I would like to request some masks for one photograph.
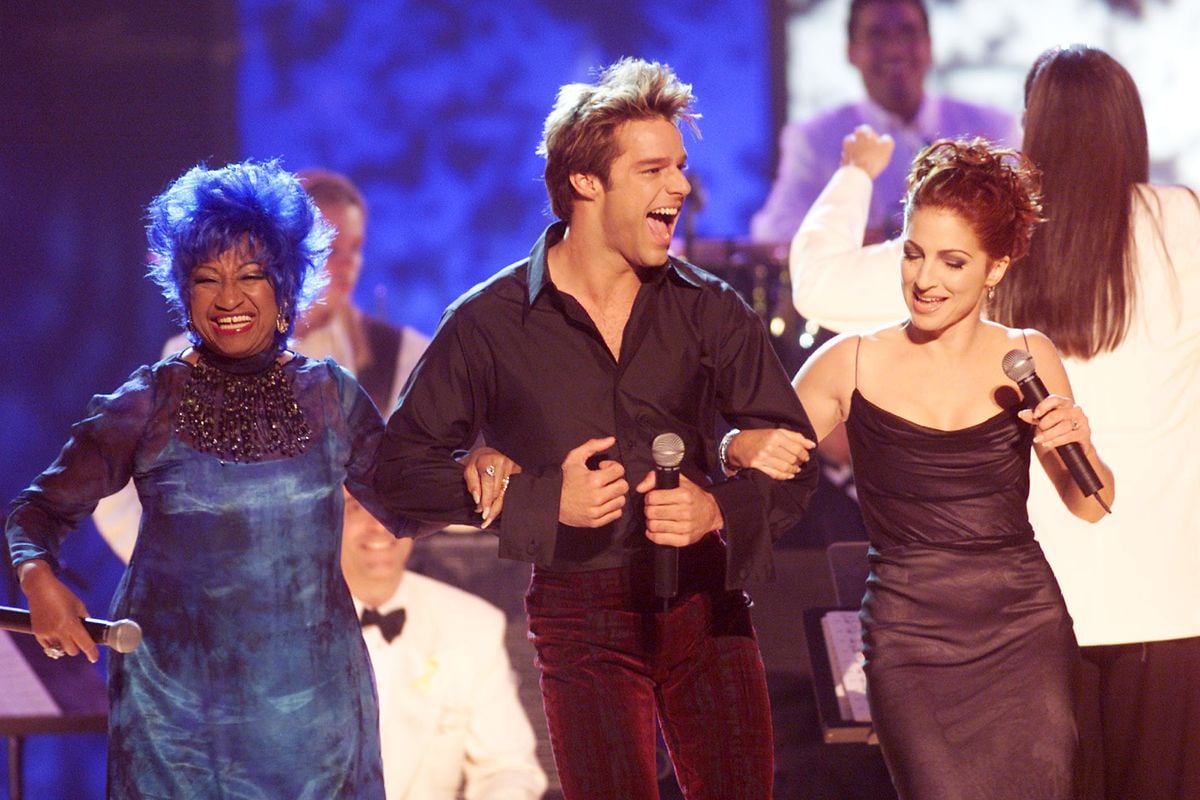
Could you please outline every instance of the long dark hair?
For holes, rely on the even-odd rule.
[[[1043,172],[1042,188],[1047,221],[1034,236],[1030,252],[1021,266],[1008,272],[988,306],[989,316],[1002,324],[1036,328],[1049,336],[1064,355],[1085,359],[1120,346],[1130,326],[1136,297],[1131,216],[1137,184],[1146,183],[1149,177],[1148,137],[1140,96],[1131,76],[1119,63],[1101,50],[1081,45],[1049,49],[1036,60],[1026,79],[1024,152]]]

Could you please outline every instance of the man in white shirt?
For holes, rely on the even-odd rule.
[[[347,493],[341,566],[362,621],[378,690],[386,792],[389,800],[450,800],[460,796],[472,800],[536,800],[546,791],[547,779],[537,760],[535,735],[518,698],[514,676],[504,644],[505,620],[503,613],[480,598],[417,573],[406,573],[406,564],[415,542],[409,538],[396,539]]]
[[[751,236],[755,241],[786,242],[795,234],[806,212],[840,164],[842,138],[864,123],[893,138],[897,151],[890,165],[877,177],[868,220],[867,243],[896,237],[902,228],[901,205],[908,168],[917,152],[936,138],[978,135],[1014,146],[1021,141],[1014,116],[1002,110],[929,94],[923,88],[932,60],[928,15],[923,0],[851,0],[848,24],[848,59],[861,73],[867,96],[863,101],[826,110],[807,120],[790,122],[781,131],[778,174],[765,205],[751,220]]]

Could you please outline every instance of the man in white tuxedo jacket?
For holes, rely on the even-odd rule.
[[[534,800],[544,793],[548,781],[537,760],[535,735],[517,696],[515,680],[504,643],[505,617],[501,611],[472,594],[405,569],[414,540],[395,538],[348,494],[342,550],[342,568],[363,624],[363,632],[375,673],[379,699],[385,783],[388,800]]]

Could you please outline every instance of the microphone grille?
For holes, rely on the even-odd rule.
[[[1033,357],[1027,352],[1020,349],[1013,349],[1004,356],[1002,362],[1002,369],[1009,379],[1019,383],[1026,380],[1036,372]]]
[[[674,468],[679,466],[683,459],[685,451],[684,443],[680,436],[674,433],[664,433],[655,437],[652,443],[652,457],[656,466],[664,468]]]
[[[124,619],[113,622],[108,628],[105,635],[105,642],[112,650],[122,653],[129,653],[138,647],[142,640],[142,630],[137,623],[129,619]]]

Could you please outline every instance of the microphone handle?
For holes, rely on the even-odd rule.
[[[660,599],[667,600],[676,596],[678,592],[678,573],[679,549],[671,546],[655,544],[654,549],[654,572],[655,596]],[[655,467],[656,489],[672,489],[679,487],[679,468]]]
[[[1077,442],[1071,442],[1055,448],[1084,497],[1097,494],[1104,486]],[[1035,372],[1025,380],[1018,382],[1026,400],[1026,405],[1031,409],[1044,399],[1049,396],[1047,389]]]
[[[30,611],[23,609],[0,606],[0,629],[27,634],[33,634]],[[87,618],[80,620],[92,641],[98,644],[107,646],[116,643],[109,643],[110,634],[114,629],[116,624],[100,619]],[[125,652],[121,648],[113,647],[121,652]],[[127,624],[133,624],[128,621],[123,621]]]

